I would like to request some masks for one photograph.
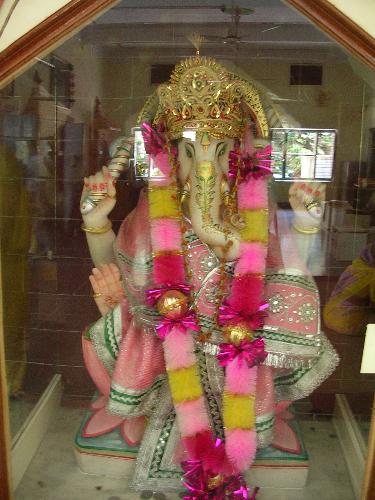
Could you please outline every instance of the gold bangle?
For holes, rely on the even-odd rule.
[[[123,145],[124,144],[122,144],[118,146],[117,149],[118,150],[124,150],[128,152],[129,154],[130,152],[130,151],[128,147]],[[130,146],[131,146],[133,145],[129,142],[126,143]]]
[[[94,299],[97,298],[101,297],[102,295],[102,293],[93,293],[92,296]]]
[[[320,227],[312,228],[303,228],[293,223],[292,226],[294,229],[300,233],[307,234],[315,234],[319,232],[320,231]]]
[[[86,232],[88,233],[97,234],[101,234],[109,231],[112,227],[112,223],[110,220],[107,224],[101,227],[86,227],[83,222],[82,226],[81,224],[81,229]]]
[[[108,168],[111,169],[111,165],[118,165],[122,167],[124,167],[125,162],[113,161],[112,160],[109,164]]]

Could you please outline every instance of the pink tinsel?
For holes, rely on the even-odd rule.
[[[188,460],[181,463],[184,472],[183,477],[183,483],[189,493],[188,495],[183,497],[186,500],[223,500],[227,499],[249,500],[249,492],[245,480],[241,474],[227,476],[215,486],[210,485],[210,479],[213,476],[212,471],[206,471],[203,467],[201,461],[197,460]],[[253,494],[250,500],[255,500],[256,496]]]
[[[268,176],[272,174],[271,168],[272,162],[271,157],[272,149],[270,145],[269,145],[264,148],[255,149],[252,153],[251,148],[246,150],[246,143],[243,152],[241,156],[240,167],[240,177],[241,175],[240,183],[246,179],[252,177],[256,179],[260,179]]]
[[[175,290],[180,291],[186,295],[190,294],[191,287],[184,283],[178,283],[164,282],[162,286],[157,287],[146,290],[146,301],[147,305],[155,305],[158,300],[163,296],[165,292],[171,290]]]
[[[193,460],[200,460],[204,461],[202,457],[206,455],[208,451],[214,449],[214,444],[211,430],[208,429],[193,436],[186,436],[182,439],[184,446],[188,453],[189,458]]]
[[[164,130],[158,130],[152,127],[151,123],[146,121],[141,123],[141,130],[144,142],[144,146],[147,153],[151,156],[155,157],[165,149],[166,145],[166,141],[165,137]]]
[[[257,310],[250,314],[244,314],[243,312],[239,312],[226,301],[219,307],[219,313],[218,317],[219,323],[222,326],[230,324],[236,324],[240,322],[245,322],[250,330],[255,330],[262,327],[264,323],[264,318],[266,314],[266,309],[268,308],[269,304],[265,302],[260,304]]]
[[[264,244],[256,242],[241,242],[240,247],[240,256],[236,264],[235,269],[235,273],[243,275],[249,273],[265,273],[265,262],[267,254],[267,248]]]
[[[236,180],[238,173],[239,166],[241,158],[241,154],[238,148],[229,152],[228,173],[228,178],[234,182]]]
[[[266,358],[268,354],[265,350],[265,346],[264,339],[262,337],[251,340],[244,339],[237,345],[230,343],[219,343],[220,351],[217,355],[217,358],[221,366],[226,367],[234,361],[238,364],[246,364],[249,368],[261,364]]]
[[[217,474],[224,474],[228,475],[233,474],[234,470],[226,455],[225,450],[224,443],[218,439],[214,442],[211,430],[208,430],[192,436],[183,438],[183,443],[188,453],[189,458],[195,460],[201,460],[204,470],[209,470]]]
[[[157,334],[161,340],[165,340],[165,339],[170,333],[173,329],[181,334],[181,335],[185,335],[188,331],[188,330],[199,331],[200,329],[195,317],[194,313],[189,312],[183,316],[176,318],[169,318],[165,317],[159,321],[155,329]]]
[[[157,219],[151,221],[151,236],[153,244],[153,249],[155,252],[163,250],[166,251],[177,250],[181,249],[181,231],[179,222],[175,220],[171,219]]]

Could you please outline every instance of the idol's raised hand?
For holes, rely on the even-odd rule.
[[[323,202],[325,198],[325,189],[326,187],[324,183],[308,182],[294,182],[289,190],[289,201],[294,213],[294,219],[293,224],[294,228],[301,232],[312,233],[319,231],[323,213]]]
[[[110,173],[107,167],[103,165],[103,168],[95,174],[84,178],[84,184],[81,197],[80,208],[83,220],[86,227],[99,227],[105,225],[108,220],[108,215],[113,209],[116,203],[116,191],[115,186],[116,180]]]

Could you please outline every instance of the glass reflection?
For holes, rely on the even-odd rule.
[[[53,91],[54,77],[53,68],[44,63],[40,62],[2,91],[0,99],[2,111],[0,132],[1,136],[0,175],[2,266],[3,271],[5,351],[6,355],[8,388],[10,399],[11,425],[12,437],[20,429],[41,393],[48,384],[50,378],[46,377],[33,384],[32,375],[37,365],[32,353],[36,343],[40,343],[40,334],[35,334],[35,308],[30,293],[35,286],[34,258],[52,258],[54,250],[54,238],[49,221],[54,215],[55,205],[55,192],[52,180],[55,175],[56,144],[55,97],[47,88],[51,85]]]
[[[47,64],[39,62],[23,76],[19,77],[1,98],[1,134],[0,185],[5,334],[9,388],[14,410],[11,419],[15,430],[55,372],[62,373],[65,383],[64,401],[86,404],[95,391],[82,359],[80,332],[99,318],[89,281],[92,263],[81,226],[80,200],[83,178],[94,175],[109,163],[119,139],[129,138],[145,100],[167,78],[175,63],[194,52],[185,36],[195,28],[207,37],[201,52],[251,80],[261,89],[271,128],[273,180],[271,184],[271,233],[279,235],[280,253],[272,263],[275,268],[316,282],[323,310],[322,328],[340,355],[341,363],[331,377],[308,398],[295,404],[294,410],[300,419],[331,419],[336,393],[345,393],[359,422],[366,422],[375,385],[374,376],[359,374],[365,323],[373,319],[372,283],[375,210],[375,123],[374,76],[297,14],[278,2],[255,3],[255,18],[243,11],[237,19],[214,8],[211,3],[171,2],[154,12],[157,2],[123,2],[55,50]],[[128,213],[135,207],[145,180],[159,176],[160,170],[149,170],[136,136],[135,151],[129,148],[135,163],[135,176],[118,172],[116,185],[117,203],[110,215],[115,233]],[[308,68],[316,68],[321,78],[309,80]],[[273,308],[280,308],[285,298],[274,296]],[[301,306],[301,315],[308,319],[312,308]],[[189,188],[185,182],[180,187],[184,198],[189,197]],[[284,9],[285,23],[273,9]],[[195,142],[195,137],[185,134],[186,142]],[[140,221],[138,229],[144,231],[145,221]],[[291,67],[298,68],[299,74],[293,76]],[[211,268],[214,260],[206,259]]]

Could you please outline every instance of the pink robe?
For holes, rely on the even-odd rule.
[[[126,299],[88,329],[83,339],[84,356],[88,370],[103,397],[96,405],[100,410],[86,428],[87,435],[98,435],[120,424],[127,443],[134,443],[142,438],[144,417],[150,418],[140,449],[135,482],[136,487],[169,487],[173,483],[170,469],[176,462],[179,440],[166,375],[161,342],[154,330],[158,318],[156,311],[145,305],[145,291],[152,286],[152,262],[147,199],[143,193],[137,207],[122,224],[115,245],[116,258],[124,283]],[[265,338],[268,356],[263,366],[259,366],[256,395],[256,416],[258,447],[273,445],[297,452],[295,436],[280,418],[290,401],[308,396],[335,368],[339,359],[320,329],[319,312],[319,299],[315,284],[305,272],[289,274],[285,272],[280,254],[276,227],[271,227],[266,279],[266,299],[270,304],[268,317],[260,334]],[[223,388],[223,373],[216,360],[217,346],[222,340],[220,329],[216,324],[217,292],[220,275],[220,263],[209,247],[197,239],[191,229],[184,235],[187,248],[188,265],[192,271],[191,283],[197,313],[202,332],[211,334],[207,341],[196,343],[202,369],[201,378],[214,431],[219,436],[222,430],[221,411],[221,395]],[[170,456],[168,466],[157,460],[161,446],[165,447],[164,457]],[[225,266],[227,282],[231,279],[233,265],[229,263]],[[168,438],[160,439],[160,428],[164,428]]]

